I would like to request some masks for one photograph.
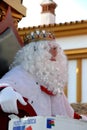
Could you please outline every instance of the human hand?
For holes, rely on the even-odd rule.
[[[26,103],[21,95],[22,94],[17,93],[19,92],[14,91],[12,87],[7,87],[3,89],[0,93],[0,104],[3,111],[9,113],[13,113],[18,114],[17,100],[23,105],[27,105],[27,103]]]

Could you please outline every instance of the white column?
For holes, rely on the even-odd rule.
[[[71,103],[75,103],[76,101],[76,71],[77,61],[75,60],[70,60],[68,64],[68,86],[67,90],[68,88],[67,92],[68,91],[67,95],[68,97],[68,101]]]
[[[53,24],[55,23],[55,15],[54,15],[51,13],[48,12],[46,13],[41,14],[41,25],[42,25],[46,24],[44,25]]]

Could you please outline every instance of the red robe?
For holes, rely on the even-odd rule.
[[[31,105],[29,103],[25,106],[22,105],[18,102],[17,102],[19,110],[19,114],[16,116],[19,116],[21,118],[25,116],[37,116],[36,112],[35,111]],[[15,114],[13,113],[7,113],[3,112],[1,108],[0,109],[0,130],[8,130],[8,125],[10,118],[8,116],[11,114]],[[28,100],[24,98],[26,102]]]

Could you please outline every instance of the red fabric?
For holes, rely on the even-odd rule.
[[[78,114],[74,112],[74,119],[81,119],[82,117]]]
[[[24,106],[18,102],[17,102],[19,110],[19,112],[18,116],[21,117],[21,114],[23,114],[23,110],[24,111],[24,115],[28,116],[37,116],[36,112],[35,111],[31,105],[31,104],[28,103],[27,100],[28,102],[27,98],[24,98],[24,99],[27,103],[28,104]],[[22,113],[20,112],[22,111]],[[23,115],[22,115],[22,116],[23,116]]]
[[[24,106],[17,101],[18,106],[19,110],[19,114],[17,116],[21,117],[19,118],[26,116],[37,116],[36,112],[35,111],[31,105],[29,103],[25,106]],[[9,114],[2,111],[1,107],[0,110],[0,130],[8,130],[8,121],[11,120],[7,117],[11,114],[13,113],[9,113]],[[24,99],[27,103],[27,99],[25,98]]]
[[[6,86],[0,86],[0,91],[4,89]]]
[[[3,112],[4,111],[0,110],[0,130],[8,130],[8,120],[9,122],[8,114]]]
[[[44,86],[40,86],[41,90],[47,94],[53,96],[55,95],[45,87]]]

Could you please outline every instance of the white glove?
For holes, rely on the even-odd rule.
[[[87,121],[87,116],[85,115],[81,115],[82,119],[79,120]]]
[[[0,104],[3,111],[9,113],[13,113],[18,114],[17,101],[18,100],[22,105],[26,105],[27,104],[24,100],[23,98],[18,92],[14,91],[12,87],[7,87],[3,89],[0,93]]]

